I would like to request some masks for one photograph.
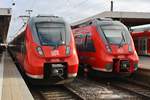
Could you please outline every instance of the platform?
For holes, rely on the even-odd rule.
[[[139,64],[139,68],[142,69],[150,70],[150,57],[148,56],[139,56],[140,59]]]
[[[28,88],[25,83],[23,79],[22,78],[22,77],[17,69],[17,68],[13,62],[10,56],[5,52],[4,53],[0,55],[0,82],[0,94],[1,100],[34,100],[33,97],[28,89]]]

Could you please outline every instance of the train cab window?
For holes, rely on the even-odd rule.
[[[38,23],[36,24],[37,30],[38,35],[41,43],[43,45],[48,45],[52,46],[64,44],[65,43],[65,39],[66,33],[65,24],[63,23],[49,23],[41,22],[43,23]]]
[[[109,42],[109,43],[116,44],[120,44],[120,42],[125,43],[127,40],[125,35],[125,31],[121,28],[123,27],[117,26],[101,26],[102,29],[106,38]]]
[[[106,21],[102,21],[104,22],[99,22],[99,24],[97,25],[99,32],[99,33],[103,39],[104,41],[105,42],[110,44],[121,45],[126,44],[130,44],[131,42],[130,38],[131,40],[130,34],[126,26],[117,21],[110,21],[112,22],[108,21],[110,22]]]

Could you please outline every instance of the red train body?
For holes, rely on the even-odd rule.
[[[75,46],[73,35],[70,27],[62,18],[54,16],[40,16],[31,18],[30,19],[25,27],[22,32],[21,31],[17,37],[13,39],[13,41],[9,43],[9,50],[18,62],[22,67],[23,70],[25,71],[26,75],[32,79],[46,79],[50,80],[50,84],[54,79],[54,83],[65,83],[67,79],[72,79],[76,77],[78,69],[78,59]]]
[[[139,56],[140,55],[150,55],[150,44],[149,46],[150,42],[150,31],[148,30],[146,31],[140,31],[132,32],[131,34],[133,38],[136,50]]]
[[[73,26],[73,31],[76,43],[79,60],[80,63],[91,67],[88,69],[90,69],[103,72],[107,72],[122,73],[120,72],[132,73],[136,71],[138,67],[138,63],[139,59],[136,52],[133,41],[127,28],[121,22],[117,21],[108,20],[102,19],[94,19],[92,20],[91,20],[81,24]]]

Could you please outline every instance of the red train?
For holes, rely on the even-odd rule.
[[[150,31],[148,30],[144,30],[146,31],[139,31],[131,32],[131,34],[133,38],[136,50],[139,56],[140,55],[150,55],[150,44],[149,46],[150,42]]]
[[[9,50],[13,56],[21,66],[25,73],[28,77],[34,80],[39,79],[48,80],[49,83],[60,84],[66,83],[72,81],[72,79],[76,77],[77,75],[78,67],[78,63],[79,63],[74,41],[74,39],[70,26],[65,22],[63,18],[56,16],[36,16],[38,17],[33,17],[29,19],[29,20],[21,32],[19,32],[17,36],[9,43]]]
[[[110,19],[105,19],[95,18],[97,19],[92,19],[83,23],[72,26],[75,39],[77,48],[78,55],[80,64],[81,64],[85,65],[81,67],[84,69],[93,70],[97,72],[101,71],[102,72],[107,72],[120,73],[124,72],[129,74],[134,72],[136,71],[138,67],[138,63],[139,59],[136,52],[133,41],[128,30],[125,25],[118,21],[114,21]]]

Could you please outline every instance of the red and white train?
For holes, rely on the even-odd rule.
[[[149,57],[150,53],[150,30],[146,30],[142,31],[135,31],[131,32],[131,34],[133,38],[136,50],[139,56],[140,55],[148,55]]]
[[[79,60],[80,64],[87,65],[85,66],[80,66],[84,69],[92,70],[102,72],[107,72],[120,73],[125,72],[130,74],[136,71],[138,67],[138,63],[139,59],[135,49],[133,41],[131,36],[126,26],[122,24],[122,23],[118,21],[114,21],[110,19],[104,19],[97,18],[72,26],[75,39],[76,43]]]
[[[65,22],[63,18],[56,16],[36,16],[38,17],[33,17],[29,19],[29,20],[21,32],[19,32],[17,36],[9,43],[9,51],[10,51],[12,55],[21,66],[21,67],[27,76],[33,80],[40,79],[53,84],[61,84],[69,82],[71,80],[77,76],[78,67],[78,63],[79,63],[74,41],[74,39],[70,26]]]

